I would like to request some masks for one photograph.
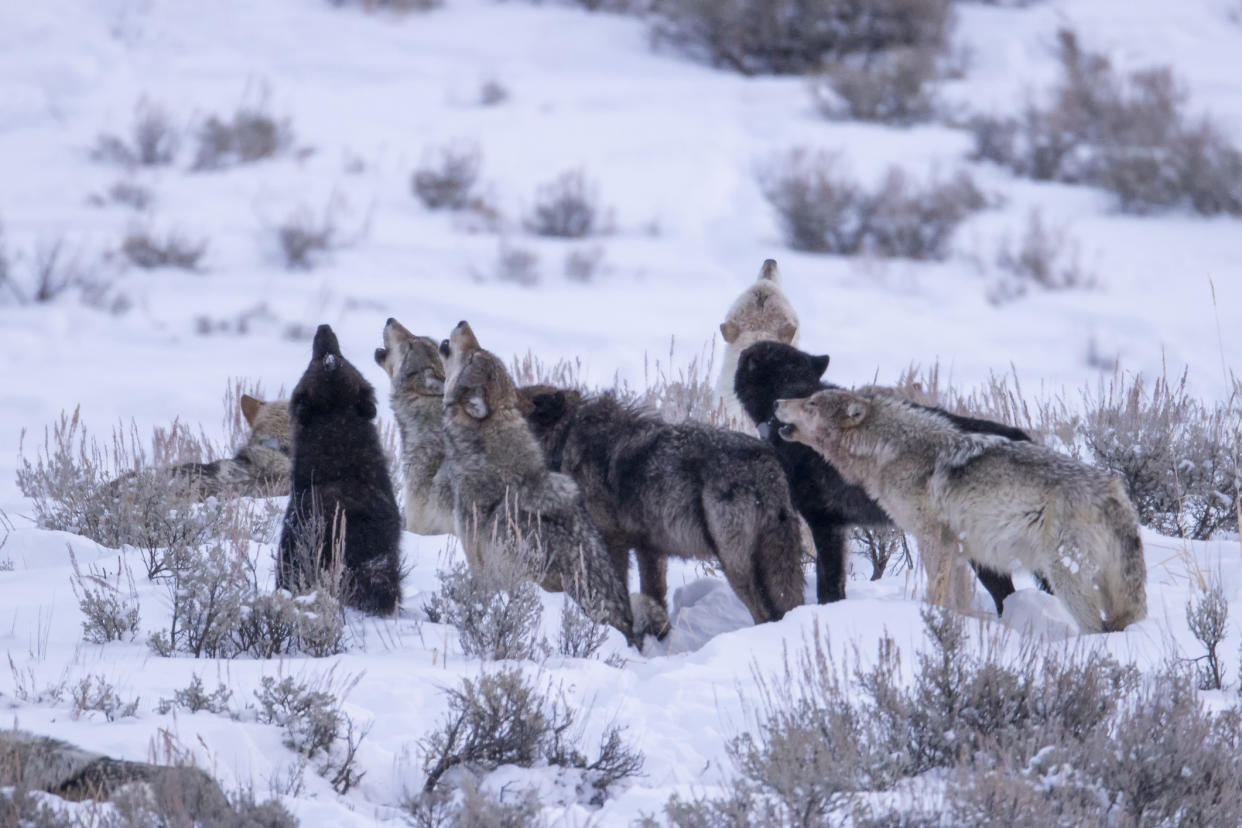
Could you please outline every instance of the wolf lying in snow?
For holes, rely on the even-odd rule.
[[[150,471],[149,482],[161,481],[160,485],[173,486],[189,500],[204,500],[210,497],[273,497],[287,494],[290,486],[291,461],[290,457],[292,440],[288,404],[286,400],[264,401],[243,393],[240,400],[242,413],[251,429],[246,442],[233,457],[201,463],[192,462]],[[108,483],[101,489],[100,496],[107,499],[122,497],[138,483],[138,479],[149,472],[139,471],[125,474]]]
[[[1043,574],[1085,632],[1117,631],[1146,616],[1146,570],[1136,514],[1118,478],[1032,443],[962,432],[942,413],[874,392],[856,393],[835,389],[820,391],[804,399],[780,399],[775,409],[782,437],[808,445],[828,459],[847,481],[859,484],[906,530],[916,535],[921,546],[967,557],[1002,572],[1019,564]]]
[[[890,517],[860,487],[846,482],[832,464],[807,446],[781,440],[772,424],[775,405],[779,398],[802,398],[832,386],[820,380],[830,361],[827,355],[815,356],[778,342],[760,342],[746,349],[740,357],[735,382],[736,392],[748,415],[775,450],[786,473],[793,502],[811,529],[817,558],[817,601],[823,603],[844,599],[847,564],[846,533],[851,526],[889,526]],[[1023,431],[1000,423],[941,412],[961,431],[996,434],[1013,440],[1028,441],[1029,437]],[[992,597],[999,614],[1006,597],[1014,592],[1012,577],[1005,571],[995,571],[972,560],[976,575]]]
[[[391,405],[398,424],[401,440],[400,463],[405,485],[405,529],[423,535],[451,534],[454,530],[452,471],[446,458],[443,421],[445,371],[437,343],[428,337],[413,335],[395,319],[389,317],[383,331],[384,346],[375,350],[375,360],[391,379]]]
[[[615,563],[625,569],[631,547],[637,554],[642,592],[663,610],[665,606],[667,558],[674,557],[719,562],[727,581],[758,623],[780,619],[787,611],[804,603],[799,523],[780,464],[769,446],[756,438],[712,426],[689,423],[672,425],[609,394],[590,395],[543,386],[521,388],[532,430],[543,446],[551,468],[571,475],[582,489],[588,508]]]
[[[481,347],[469,325],[462,321],[439,347],[446,369],[443,421],[447,452],[455,478],[454,528],[472,568],[487,567],[492,559],[503,555],[507,562],[533,563],[538,570],[534,575],[549,589],[565,589],[589,617],[620,630],[631,644],[640,646],[644,630],[635,628],[626,582],[616,571],[601,538],[587,512],[580,490],[571,477],[548,470],[543,453],[519,410],[516,389],[501,360]]]
[[[734,301],[719,329],[726,344],[721,372],[715,391],[731,427],[753,433],[747,427],[750,421],[734,390],[734,379],[739,358],[742,352],[752,344],[763,341],[775,341],[790,345],[797,344],[798,316],[781,288],[781,275],[775,260],[767,259],[763,263],[757,280]]]
[[[348,603],[369,613],[394,614],[402,598],[399,560],[400,518],[378,432],[373,421],[377,414],[374,389],[342,354],[336,337],[328,325],[319,325],[313,341],[311,361],[294,390],[290,404],[294,436],[292,489],[280,539],[277,586],[295,591],[314,586],[318,575],[314,568],[343,564],[348,580]]]

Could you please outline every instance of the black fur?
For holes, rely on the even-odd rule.
[[[340,514],[344,519],[344,562],[348,583],[347,597],[351,605],[374,614],[393,614],[401,601],[399,550],[401,520],[388,471],[388,466],[375,425],[376,405],[374,389],[341,354],[337,340],[329,325],[320,325],[315,335],[311,362],[294,390],[290,405],[293,433],[292,491],[282,529],[277,586],[289,589],[314,582],[314,573],[306,572],[307,558],[314,554],[324,567],[330,564],[334,541],[342,541],[333,520]]]
[[[519,389],[523,410],[535,436],[542,443],[550,468],[571,475],[582,489],[588,508],[620,573],[627,574],[629,549],[636,551],[642,592],[663,606],[667,597],[666,570],[669,556],[717,561],[734,591],[746,603],[757,623],[777,619],[802,602],[803,575],[797,523],[782,470],[769,445],[750,436],[699,424],[671,425],[610,395],[587,396],[542,385]]]
[[[774,448],[786,473],[793,502],[811,529],[817,552],[817,599],[822,604],[845,598],[846,555],[846,533],[851,525],[880,526],[892,523],[888,515],[859,487],[846,483],[834,467],[808,446],[780,438],[773,419],[776,400],[808,397],[821,389],[838,387],[820,381],[829,363],[829,356],[815,356],[778,342],[761,342],[747,348],[740,356],[734,386],[737,397],[764,437]],[[1022,430],[987,420],[959,416],[935,408],[963,431],[1001,435],[1012,440],[1029,441],[1029,436]],[[993,599],[999,615],[1005,598],[1015,590],[1010,576],[972,563],[975,572]]]

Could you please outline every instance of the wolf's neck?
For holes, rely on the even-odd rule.
[[[398,424],[403,450],[420,449],[433,449],[443,453],[443,397],[412,394],[402,398],[394,398],[392,407]]]

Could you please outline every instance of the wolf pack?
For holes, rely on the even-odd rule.
[[[804,556],[814,557],[818,603],[845,600],[851,528],[895,527],[915,538],[931,601],[968,609],[978,579],[1002,613],[1020,570],[1062,602],[1083,632],[1119,631],[1146,616],[1146,570],[1137,516],[1120,479],[1039,444],[1017,427],[914,403],[892,388],[870,386],[849,390],[824,381],[830,358],[798,350],[799,318],[783,290],[777,262],[768,260],[719,325],[726,347],[717,391],[721,424],[666,421],[639,400],[614,393],[541,385],[517,386],[501,358],[484,348],[472,327],[462,320],[442,339],[413,333],[389,317],[373,358],[391,380],[390,405],[399,430],[403,504],[398,505],[378,430],[376,390],[346,358],[330,326],[318,326],[310,362],[287,402],[240,399],[251,437],[234,458],[183,468],[205,494],[229,491],[259,495],[289,492],[277,563],[277,587],[296,589],[327,567],[344,567],[350,604],[371,614],[394,615],[401,604],[400,532],[456,536],[475,572],[513,563],[547,590],[564,590],[593,621],[615,627],[635,648],[670,631],[667,570],[670,557],[707,562],[720,572],[757,624],[777,620],[804,602]],[[637,565],[639,593],[629,594],[631,553]]]

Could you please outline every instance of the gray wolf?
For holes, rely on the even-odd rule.
[[[719,328],[726,345],[721,372],[716,387],[716,396],[723,405],[727,420],[734,428],[743,429],[751,422],[734,392],[734,378],[739,357],[745,349],[756,342],[775,341],[790,345],[796,344],[799,323],[797,315],[781,287],[781,275],[775,260],[768,259],[763,262],[757,281],[736,298]]]
[[[251,429],[246,444],[239,449],[234,457],[201,464],[183,464],[175,468],[176,473],[195,480],[194,489],[203,499],[209,496],[227,496],[271,497],[287,494],[290,486],[292,433],[287,400],[264,401],[243,393],[240,402],[243,415]]]
[[[119,497],[130,487],[136,486],[140,475],[146,482],[175,487],[177,494],[191,500],[205,500],[209,497],[254,497],[265,498],[285,495],[289,493],[291,466],[290,454],[292,441],[287,400],[264,401],[243,393],[240,400],[242,413],[250,428],[246,443],[232,457],[206,462],[189,462],[146,472],[129,472],[108,483],[101,491],[101,496],[107,498]]]
[[[735,382],[736,394],[751,421],[759,427],[760,436],[772,445],[786,473],[793,502],[811,529],[816,551],[818,603],[826,603],[844,599],[847,567],[846,533],[851,526],[879,527],[891,524],[889,516],[860,486],[848,484],[830,462],[809,447],[780,439],[773,420],[777,399],[806,397],[820,390],[836,387],[820,380],[830,361],[827,355],[813,355],[779,342],[762,342],[748,347],[739,358]],[[987,420],[959,416],[937,409],[961,431],[997,434],[1012,440],[1029,441],[1029,436],[1021,430]],[[999,615],[1006,597],[1014,592],[1012,578],[1007,572],[995,571],[972,560],[976,574],[993,599]]]
[[[1146,570],[1136,514],[1118,478],[1036,444],[960,431],[944,414],[875,392],[857,393],[836,389],[819,391],[807,398],[779,401],[775,409],[782,438],[802,442],[824,455],[847,480],[861,485],[901,526],[939,554],[964,556],[1001,571],[1018,564],[1042,573],[1085,632],[1117,631],[1146,616]]]
[[[399,553],[401,523],[386,460],[374,421],[377,413],[374,389],[342,354],[336,336],[328,325],[320,325],[314,336],[311,361],[292,393],[290,411],[293,430],[292,489],[280,538],[277,587],[298,591],[317,582],[318,572],[308,571],[312,566],[343,566],[348,580],[346,599],[350,605],[374,614],[394,614],[401,600]]]
[[[374,356],[376,362],[388,375],[391,381],[391,405],[398,424],[401,439],[400,464],[405,483],[405,529],[421,535],[451,534],[454,530],[453,513],[453,476],[444,445],[443,400],[446,374],[437,342],[427,337],[414,335],[393,318],[389,318],[383,330],[383,347],[376,349]]]
[[[501,360],[482,348],[467,322],[463,320],[439,346],[446,370],[443,422],[448,454],[455,478],[454,532],[463,544],[470,566],[483,569],[495,558],[535,565],[537,578],[547,589],[565,589],[589,617],[619,629],[632,645],[641,645],[643,630],[635,630],[626,581],[616,571],[597,529],[591,522],[577,484],[569,476],[549,471],[542,451],[518,409],[517,391]]]
[[[733,590],[748,608],[756,623],[780,619],[789,610],[804,603],[800,530],[783,471],[771,448],[757,438],[711,426],[689,423],[673,425],[609,394],[594,396],[542,386],[522,388],[532,430],[543,445],[550,467],[571,475],[581,488],[588,508],[614,560],[624,566],[632,547],[637,555],[642,592],[665,611],[667,558],[676,557],[718,563]]]

